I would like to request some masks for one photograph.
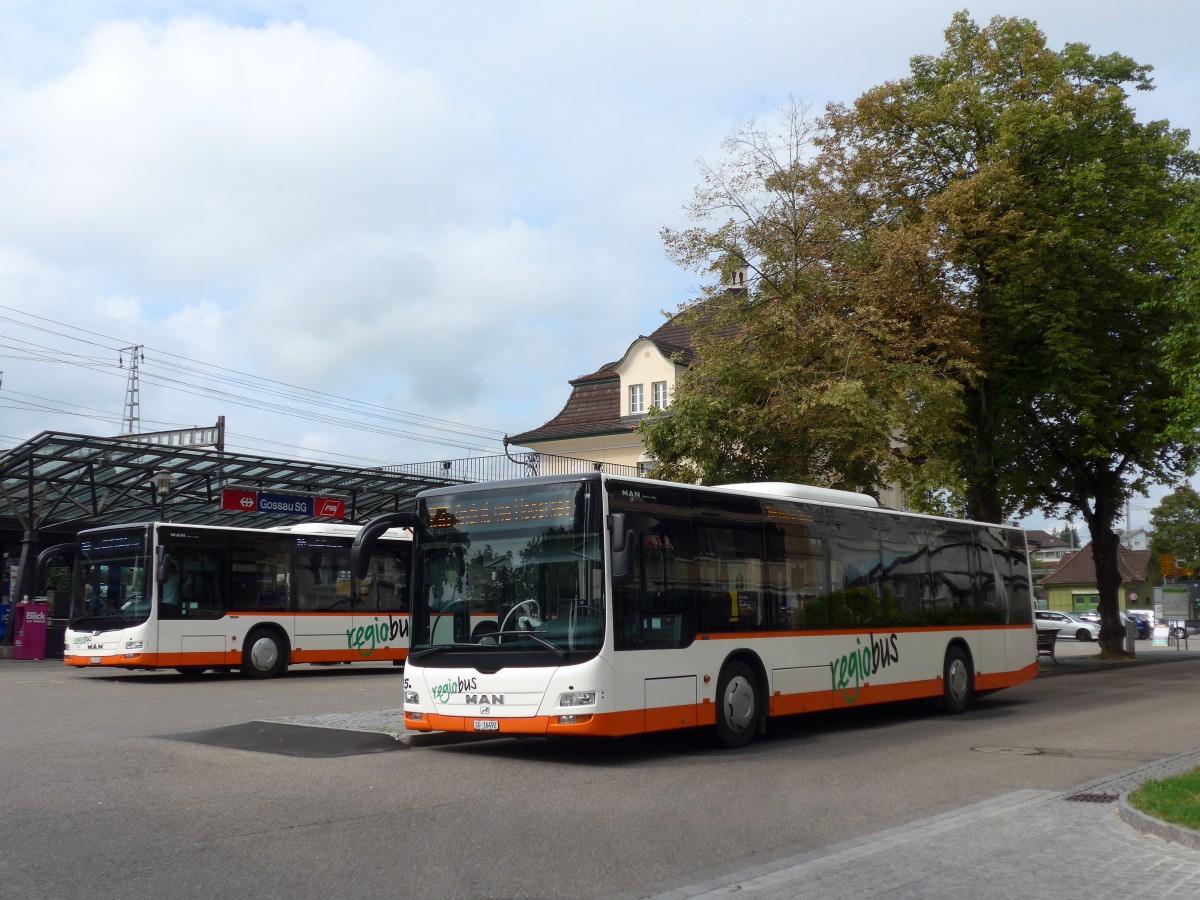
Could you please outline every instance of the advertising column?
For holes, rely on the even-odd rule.
[[[45,658],[46,631],[49,614],[49,604],[36,602],[20,604],[14,607],[14,646],[13,655],[15,659],[40,660]]]

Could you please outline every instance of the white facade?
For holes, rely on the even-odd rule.
[[[639,415],[648,411],[660,396],[665,399],[663,408],[669,404],[674,392],[676,376],[682,368],[664,356],[654,342],[643,337],[633,343],[615,369],[621,380],[621,416]],[[631,397],[639,386],[643,403],[641,409],[631,407]]]

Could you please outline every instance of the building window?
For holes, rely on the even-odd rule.
[[[644,386],[641,384],[630,385],[629,392],[629,410],[630,414],[639,414],[645,412]]]
[[[666,408],[667,404],[667,381],[659,381],[652,384],[652,406],[661,410]]]

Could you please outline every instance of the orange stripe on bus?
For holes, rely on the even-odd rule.
[[[484,720],[498,722],[497,731],[477,732],[482,734],[541,735],[580,735],[618,737],[650,732],[712,725],[716,724],[716,705],[707,697],[696,704],[578,716],[587,720],[573,724],[559,724],[557,716],[502,718],[424,714],[418,719],[405,713],[405,727],[413,731],[437,731],[475,733],[475,721]],[[943,693],[942,679],[939,677],[903,683],[874,685],[866,682],[853,691],[819,691],[791,694],[775,693],[769,700],[769,716],[774,717],[909,700],[940,697]],[[1036,675],[1037,667],[1036,663],[1018,671],[976,676],[975,690],[989,690],[1014,686],[1029,680]]]
[[[868,633],[879,634],[884,632],[902,634],[941,632],[966,633],[977,631],[1028,631],[1032,637],[1034,630],[1033,625],[981,625],[968,628],[961,626],[932,626],[928,627],[912,626],[887,626],[856,628],[765,631],[702,632],[697,634],[697,640],[737,640],[763,638],[783,638],[862,635]]]
[[[64,663],[69,666],[81,667],[170,668],[197,666],[213,667],[220,666],[240,667],[243,655],[239,649],[225,652],[165,653],[141,653],[128,655],[118,654],[99,657],[85,654],[63,655]],[[333,651],[319,650],[313,651],[293,650],[290,660],[291,664],[335,663],[406,660],[408,653],[407,648],[377,648],[372,655],[365,657],[354,651],[341,650]]]

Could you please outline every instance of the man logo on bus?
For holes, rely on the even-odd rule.
[[[466,704],[473,705],[485,704],[500,705],[504,705],[504,695],[500,694],[466,694],[464,699]],[[481,710],[481,714],[486,714],[485,710]]]

